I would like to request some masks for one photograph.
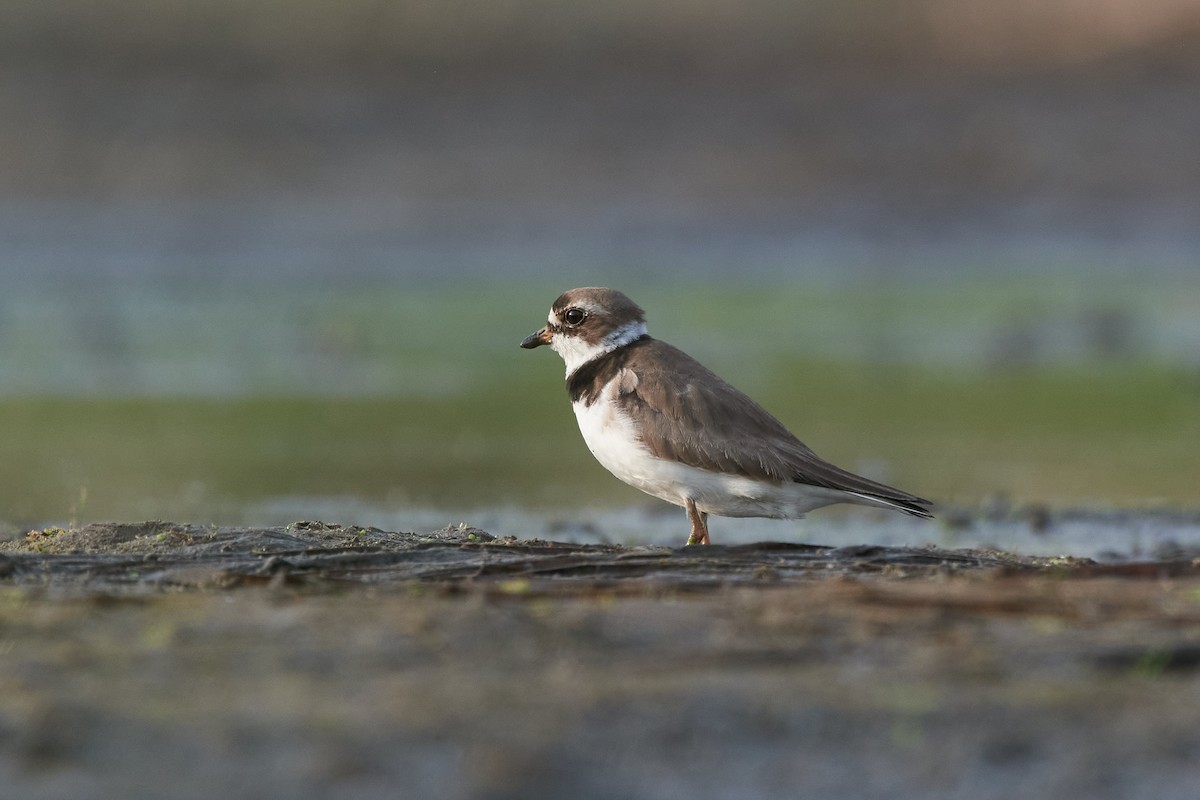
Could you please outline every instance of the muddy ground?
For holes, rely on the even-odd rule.
[[[767,544],[680,549],[501,539],[465,526],[422,535],[307,523],[272,529],[235,529],[145,522],[40,532],[6,542],[0,554],[0,785],[6,798],[666,798],[843,797],[866,798],[1195,798],[1200,781],[1200,561],[1188,553],[1166,561],[1113,563],[1021,557],[992,551]]]

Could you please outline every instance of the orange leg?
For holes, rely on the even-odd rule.
[[[702,544],[706,545],[710,543],[709,536],[709,532],[707,528],[707,513],[698,511],[693,500],[688,499],[685,506],[692,526],[691,533],[686,545]]]

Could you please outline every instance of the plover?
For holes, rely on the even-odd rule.
[[[565,361],[567,388],[583,439],[596,459],[617,478],[651,495],[686,509],[692,526],[688,544],[709,544],[707,515],[793,519],[824,505],[849,503],[893,509],[924,518],[931,517],[928,500],[848,472],[820,458],[756,402],[679,349],[649,336],[643,310],[623,293],[608,288],[590,287],[568,290],[554,301],[545,326],[519,343],[522,349],[548,345]]]

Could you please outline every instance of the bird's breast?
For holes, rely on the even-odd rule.
[[[621,407],[615,398],[616,388],[615,382],[604,389],[596,400],[588,405],[583,399],[573,403],[573,409],[582,435],[587,446],[597,460],[607,469],[622,480],[628,481],[640,463],[652,457],[641,440],[634,421]]]

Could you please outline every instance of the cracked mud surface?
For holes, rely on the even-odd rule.
[[[1190,559],[1120,564],[1028,558],[988,551],[765,544],[683,549],[498,539],[470,527],[416,535],[302,522],[286,528],[232,529],[145,522],[37,534],[5,544],[0,554],[0,779],[13,797],[318,797],[579,798],[852,796],[863,798],[930,797],[1193,798],[1200,776],[1200,591],[1200,565]]]

